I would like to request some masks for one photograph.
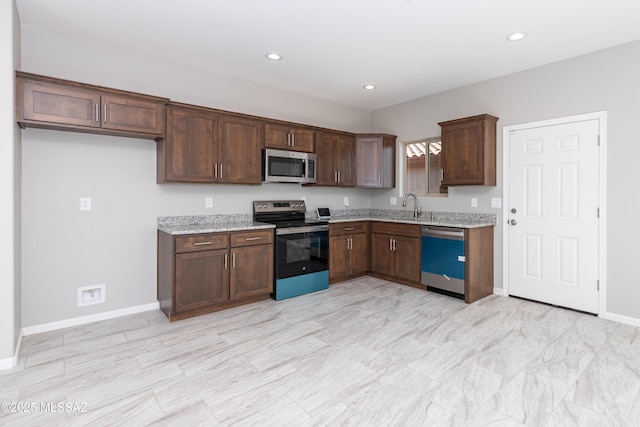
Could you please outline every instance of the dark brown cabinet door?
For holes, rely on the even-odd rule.
[[[219,164],[217,174],[218,182],[248,184],[262,184],[262,167],[261,162],[262,158],[263,132],[263,122],[255,119],[221,115],[219,121],[218,130],[218,144]]]
[[[395,182],[396,137],[392,135],[375,135],[365,134],[363,135],[356,135],[355,142],[355,166],[356,186],[370,188],[395,188]]]
[[[40,83],[41,82],[22,81],[22,119],[29,121],[45,122],[99,128],[101,125],[100,96],[98,92],[60,85]]]
[[[344,135],[338,133],[322,132],[317,135],[316,147],[317,163],[317,180],[316,185],[333,186],[355,186],[354,161],[354,152],[355,136]]]
[[[102,127],[109,129],[137,132],[151,134],[163,135],[164,131],[164,104],[150,101],[132,96],[122,96],[104,95],[101,100],[102,106]]]
[[[306,152],[314,152],[314,139],[315,133],[312,129],[299,128],[281,124],[269,123],[265,123],[265,137],[264,146],[268,148]]]
[[[231,253],[230,286],[230,296],[231,300],[239,299],[262,294],[270,294],[273,290],[273,245],[256,245],[236,248],[232,248]]]
[[[227,301],[229,297],[228,249],[175,254],[175,297],[174,307],[176,312],[200,308]]]
[[[383,234],[372,233],[371,238],[371,271],[388,276],[393,276],[395,273],[395,261],[392,249],[392,236]]]
[[[170,107],[167,111],[166,137],[162,147],[158,148],[164,152],[158,154],[164,156],[165,181],[186,182],[214,182],[214,166],[217,162],[216,128],[216,116],[210,113],[180,108]]]
[[[339,235],[329,237],[329,268],[330,280],[350,275],[349,248],[349,235]]]
[[[400,236],[396,236],[394,244],[395,250],[395,275],[400,278],[415,282],[420,282],[421,278],[420,251],[420,239],[416,238]]]
[[[444,174],[442,185],[496,185],[496,123],[499,118],[489,115],[476,116],[439,123],[441,127],[442,163]]]
[[[351,241],[351,249],[349,254],[350,268],[350,274],[359,274],[364,273],[368,270],[369,250],[369,246],[366,232],[350,235]]]

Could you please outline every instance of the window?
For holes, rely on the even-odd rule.
[[[405,194],[412,193],[418,196],[446,196],[448,192],[446,187],[441,185],[443,174],[441,163],[441,146],[440,137],[435,137],[417,141],[404,143],[405,172]]]

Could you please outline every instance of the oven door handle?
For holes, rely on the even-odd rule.
[[[286,228],[276,229],[276,235],[302,234],[303,233],[316,232],[329,231],[329,225],[312,225],[314,226],[302,227],[298,227]]]

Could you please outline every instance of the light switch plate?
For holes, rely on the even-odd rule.
[[[91,198],[85,197],[81,197],[80,200],[80,210],[83,211],[90,211],[91,209]]]

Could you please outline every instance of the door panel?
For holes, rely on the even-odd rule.
[[[599,241],[598,205],[599,197],[599,153],[598,142],[599,120],[590,120],[528,129],[511,132],[509,139],[509,235],[509,294],[598,314]]]

